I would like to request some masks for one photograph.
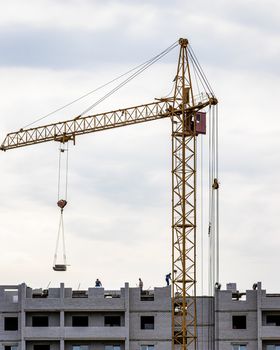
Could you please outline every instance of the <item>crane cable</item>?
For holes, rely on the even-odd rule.
[[[214,292],[214,287],[215,283],[219,283],[219,193],[218,170],[218,111],[217,106],[210,106],[209,127],[209,196],[209,225],[208,229],[209,243],[209,295],[212,295]]]
[[[142,72],[167,54],[177,46],[179,45],[177,41],[171,45],[160,53],[150,59],[120,75],[106,83],[105,83],[94,89],[86,93],[64,105],[50,112],[43,116],[24,126],[22,129],[25,129],[50,116],[66,108],[83,99],[109,85],[113,83],[131,73],[137,71],[127,78],[124,82],[120,83],[117,87],[113,89],[99,100],[90,107],[89,107],[77,117],[80,117],[95,106],[100,103],[112,94],[124,85]]]
[[[219,238],[220,240],[219,233],[219,188],[218,186],[216,193],[216,282],[220,283],[219,267],[220,259],[219,255],[220,251],[220,246]],[[216,143],[215,148],[216,146],[216,178],[219,179],[219,153],[218,134],[219,130],[218,126],[218,104],[215,108],[215,112],[216,130],[215,128]]]
[[[64,209],[67,203],[68,187],[68,175],[69,153],[69,147],[68,143],[66,143],[66,147],[64,149],[64,144],[60,144],[59,150],[59,154],[58,177],[58,184],[57,205],[59,206],[60,210],[59,224],[57,237],[55,250],[53,266],[55,266],[57,260],[60,237],[61,235],[62,242],[63,264],[67,266],[66,254],[65,239],[64,228],[64,224],[63,217]],[[65,183],[64,198],[66,199],[61,199],[61,195],[62,169],[62,154],[63,154],[66,153],[65,166]]]
[[[204,240],[204,190],[203,186],[204,178],[204,148],[203,137],[201,137],[200,140],[200,154],[201,152],[200,159],[200,196],[201,204],[200,215],[201,223],[200,221],[201,228],[200,233],[201,231],[201,243],[200,241],[201,247],[200,253],[201,257],[201,295],[203,298],[204,292]],[[204,304],[202,301],[201,312],[201,324],[203,324],[204,320]],[[202,327],[202,338],[204,338],[204,327]]]
[[[216,110],[215,106],[210,105],[207,110],[209,132],[207,132],[209,144],[208,145],[208,157],[209,167],[208,171],[209,179],[209,203],[208,207],[209,211],[208,242],[209,261],[208,268],[208,295],[211,296],[214,292],[214,284],[218,279],[218,195],[218,191],[215,191],[213,185],[217,183],[218,173],[218,147],[217,140],[218,136],[217,127],[218,127]],[[196,85],[198,102],[204,98],[204,94],[209,98],[210,96],[214,97],[215,95],[204,73],[191,48],[188,51],[194,77],[193,81]],[[203,146],[203,139],[201,139],[200,148],[201,157],[200,162],[201,170],[200,178],[201,194],[201,206],[200,210],[201,220],[201,275],[201,293],[203,296],[204,288],[203,282],[204,280],[204,263],[203,259],[204,255],[204,206],[203,177],[204,171],[203,167],[204,163]],[[214,329],[209,328],[206,337],[208,338],[209,350],[214,348]],[[214,310],[213,299],[209,297],[207,307],[210,311]],[[210,325],[213,321],[211,318],[211,312],[208,312],[208,321]],[[202,321],[204,317],[204,303],[201,307]]]
[[[202,78],[201,82],[204,87],[204,89],[209,91],[213,97],[215,96],[214,92],[203,70],[193,50],[191,46],[189,44],[188,48],[188,52],[193,62],[197,69],[200,74],[198,76]]]
[[[159,54],[150,60],[145,62],[136,72],[131,75],[102,97],[93,104],[83,111],[77,118],[81,117],[95,107],[113,94],[133,79],[143,72],[148,68],[167,54],[177,46],[179,44],[176,42]]]
[[[201,296],[203,296],[204,292],[204,258],[203,260],[204,254],[204,192],[203,186],[204,178],[204,155],[203,151],[204,151],[203,137],[202,137],[197,140],[201,141],[197,144],[200,146],[200,245],[201,269],[200,273],[201,277],[200,276],[201,284]],[[196,90],[199,91],[198,75],[196,70],[192,58],[190,61],[193,69],[194,75],[194,81],[196,85]],[[203,323],[204,317],[204,303],[202,303],[201,308],[201,323]],[[202,326],[202,339],[204,336],[204,329]],[[199,344],[197,344],[198,350],[200,350],[200,348]]]

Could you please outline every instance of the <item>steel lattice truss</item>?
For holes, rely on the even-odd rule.
[[[5,151],[10,149],[51,141],[55,141],[66,142],[70,140],[74,140],[76,136],[83,134],[134,124],[165,118],[170,116],[170,103],[161,101],[127,108],[99,114],[69,120],[52,124],[37,127],[28,129],[22,129],[16,132],[9,133],[2,144],[0,149]]]
[[[192,343],[192,349],[196,349],[196,236],[196,181],[195,177],[196,165],[196,114],[187,108],[193,104],[193,96],[187,56],[187,40],[181,41],[181,47],[177,71],[174,98],[174,108],[181,108],[181,113],[172,115],[172,183],[173,189],[172,204],[173,210],[172,214],[173,258],[173,305],[172,316],[173,338],[173,349],[189,349]]]

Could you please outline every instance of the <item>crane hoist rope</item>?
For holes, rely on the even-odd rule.
[[[219,186],[220,186],[218,178],[218,111],[217,107],[211,108],[210,106],[209,125],[209,224],[208,228],[209,248],[209,282],[208,280],[209,295],[213,295],[215,286],[219,281]]]
[[[60,209],[60,213],[58,230],[54,257],[53,266],[53,271],[66,271],[67,269],[66,251],[65,244],[64,221],[64,209],[67,205],[68,183],[68,171],[69,151],[69,147],[67,142],[65,146],[63,143],[60,143],[59,150],[59,154],[58,177],[58,185],[57,204]],[[60,239],[62,244],[62,248],[63,264],[57,264],[58,252]],[[64,187],[64,191],[62,191],[62,169],[64,165],[65,174],[64,181],[65,182]],[[62,159],[64,157],[65,159]]]

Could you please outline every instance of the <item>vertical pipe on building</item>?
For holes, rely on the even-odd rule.
[[[215,322],[214,324],[215,334],[213,342],[214,348],[215,350],[219,350],[219,326],[220,328],[219,321],[219,292],[220,292],[218,288],[215,289],[214,300],[214,314]]]
[[[211,334],[210,342],[210,346],[211,350],[215,350],[215,297],[213,296],[210,297],[211,312],[210,317],[211,321],[210,336]]]
[[[219,268],[220,260],[220,245],[219,238],[220,240],[219,227],[219,187],[216,191],[216,242],[216,252],[217,256],[216,259],[216,278],[217,278],[216,282],[220,283],[220,272]],[[216,127],[216,131],[215,129],[216,135],[216,179],[219,180],[219,156],[218,149],[219,144],[218,143],[219,141],[218,136],[219,138],[218,118],[218,105],[215,106]]]
[[[258,282],[257,285],[257,350],[262,350],[261,332],[262,322],[262,315],[261,306],[262,291],[261,282]]]
[[[60,283],[60,320],[60,350],[64,350],[64,335],[65,319],[64,306],[64,302],[65,290],[64,283]]]
[[[129,350],[129,345],[130,339],[129,332],[130,334],[129,319],[130,308],[129,301],[129,283],[126,282],[125,285],[125,328],[126,332],[125,343],[125,350]]]
[[[26,317],[25,312],[25,308],[26,290],[26,285],[27,284],[23,283],[19,286],[18,291],[18,301],[20,304],[20,313],[21,311],[20,318],[20,333],[21,345],[20,349],[23,350],[27,349],[26,348],[25,339],[24,335],[25,335]]]

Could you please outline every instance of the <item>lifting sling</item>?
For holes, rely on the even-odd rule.
[[[58,199],[57,204],[60,209],[60,214],[58,231],[55,251],[53,265],[53,270],[63,272],[67,270],[67,266],[66,253],[65,245],[64,224],[63,217],[64,209],[67,205],[68,173],[68,142],[66,148],[64,148],[64,144],[60,144],[59,153],[59,162],[58,185]],[[64,199],[60,199],[61,191],[61,179],[62,159],[62,155],[66,152],[65,167],[65,186]],[[63,263],[57,263],[59,244],[61,240],[62,244],[62,249]]]

